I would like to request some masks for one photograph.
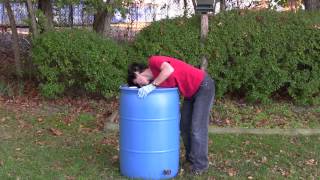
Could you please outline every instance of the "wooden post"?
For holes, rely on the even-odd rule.
[[[208,24],[208,15],[206,12],[205,14],[201,14],[201,38],[200,42],[201,48],[204,48],[206,39],[207,39],[208,31],[209,31]],[[207,58],[203,54],[201,61],[201,68],[202,70],[206,70],[208,65],[208,63]]]

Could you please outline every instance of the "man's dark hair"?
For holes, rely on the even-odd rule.
[[[136,73],[134,72],[142,73],[146,68],[147,70],[147,66],[146,65],[142,63],[137,63],[135,62],[130,65],[129,64],[128,71],[128,75],[127,80],[128,86],[140,86],[132,81],[134,80],[135,78],[136,80]]]

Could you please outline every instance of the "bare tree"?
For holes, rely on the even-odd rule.
[[[192,0],[193,8],[194,6],[194,10],[196,13],[196,0]]]
[[[44,14],[46,18],[46,23],[44,29],[46,31],[47,31],[53,28],[53,13],[52,9],[53,11],[52,5],[50,0],[39,0],[38,3],[38,7]]]
[[[108,37],[110,35],[111,31],[111,21],[113,13],[106,11],[108,10],[102,9],[100,10],[98,10],[96,14],[94,16],[93,29],[98,33],[106,37]]]
[[[186,17],[188,13],[188,2],[187,1],[189,0],[183,0],[184,6],[184,17]]]
[[[305,6],[305,9],[308,10],[319,10],[320,8],[320,0],[304,0],[303,2]]]
[[[220,12],[222,12],[226,10],[226,5],[225,0],[220,0]]]
[[[73,15],[74,13],[74,8],[72,4],[70,4],[69,7],[69,19],[70,27],[73,27],[74,21]]]
[[[19,80],[22,78],[21,62],[20,59],[20,51],[18,41],[18,34],[16,26],[15,18],[13,12],[11,8],[11,4],[10,4],[9,0],[4,0],[4,4],[7,11],[7,12],[9,19],[12,32],[13,47],[14,55],[15,62],[16,74]]]
[[[33,37],[37,37],[38,36],[38,32],[37,27],[36,20],[32,4],[32,1],[30,0],[26,0],[27,9],[28,11],[28,15],[31,21],[31,29],[30,27]]]

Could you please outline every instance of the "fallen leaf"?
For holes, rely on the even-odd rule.
[[[254,178],[252,176],[248,176],[248,179],[251,180]]]
[[[225,120],[225,124],[230,125],[232,124],[232,120],[231,120],[227,118]]]
[[[63,134],[62,131],[58,130],[60,129],[51,128],[49,129],[52,134],[56,136],[61,136]]]
[[[244,145],[249,145],[251,142],[249,140],[245,140],[247,141],[243,142]]]
[[[43,131],[41,130],[37,130],[36,133],[37,136],[43,136]]]
[[[262,157],[261,163],[266,163],[267,162],[267,158],[265,157],[266,156]]]
[[[37,140],[36,139],[35,144],[40,145],[42,146],[46,144],[48,142],[43,141],[39,141]]]
[[[214,142],[210,139],[208,143],[210,145],[214,144],[212,143]]]
[[[43,119],[42,118],[38,118],[37,120],[39,123],[43,122]]]
[[[1,124],[2,123],[6,121],[6,117],[2,117],[4,118],[1,118],[0,122],[1,120]]]
[[[311,166],[317,165],[317,161],[314,159],[310,159],[306,161],[305,164]]]
[[[112,158],[112,162],[114,163],[118,161],[119,159],[118,155],[114,155]]]
[[[260,109],[256,109],[256,113],[258,114],[262,112],[262,110]]]
[[[263,119],[258,122],[256,124],[257,127],[263,127],[269,125],[269,121],[267,119]]]
[[[237,173],[237,171],[233,168],[231,168],[226,171],[228,171],[228,175],[231,176],[235,176]]]
[[[0,166],[4,166],[4,161],[2,160],[0,160]]]
[[[73,176],[66,176],[66,179],[69,180],[74,180],[77,179]]]

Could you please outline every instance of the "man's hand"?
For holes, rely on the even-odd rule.
[[[150,84],[145,86],[144,86],[139,89],[138,92],[138,97],[140,98],[144,98],[146,96],[155,89],[156,89],[156,86],[152,85],[154,84]]]

